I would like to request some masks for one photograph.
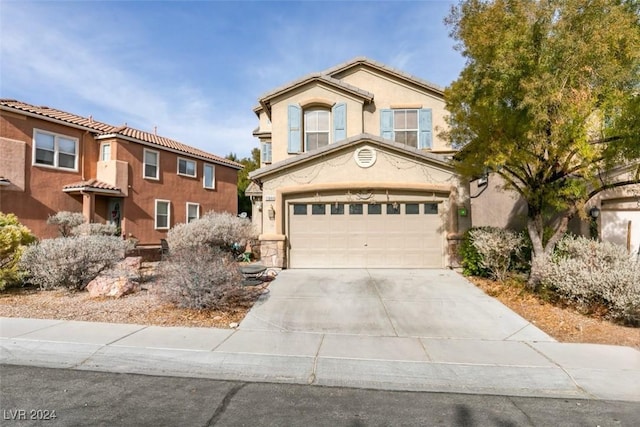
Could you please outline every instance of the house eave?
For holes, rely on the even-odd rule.
[[[412,149],[401,144],[386,140],[374,135],[363,133],[341,141],[326,146],[316,150],[300,154],[262,168],[255,170],[249,174],[249,178],[255,181],[282,170],[290,167],[308,162],[325,155],[344,149],[349,146],[361,143],[368,143],[400,152],[410,157],[435,164],[448,170],[453,171],[453,166],[447,162],[430,153],[417,149]]]
[[[207,163],[229,167],[238,170],[245,168],[241,165],[231,164],[227,163],[190,153],[189,153],[154,143],[145,141],[117,133],[107,133],[95,137],[96,140],[113,139],[115,138],[120,139],[161,150],[178,154],[182,156],[186,156],[203,161]]]

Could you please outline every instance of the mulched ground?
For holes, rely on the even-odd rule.
[[[640,328],[629,327],[616,324],[604,318],[601,314],[595,313],[589,316],[581,313],[575,308],[560,304],[553,304],[530,292],[516,284],[506,285],[483,278],[467,278],[487,294],[496,298],[514,311],[557,340],[563,342],[592,343],[618,345],[634,347],[640,351]]]

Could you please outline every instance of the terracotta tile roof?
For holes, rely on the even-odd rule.
[[[206,159],[216,163],[221,163],[239,169],[245,167],[238,163],[187,145],[177,141],[152,133],[143,131],[126,126],[122,126],[100,136],[99,138],[103,138],[112,135],[119,135],[162,147],[168,148],[176,151]]]
[[[157,134],[142,131],[125,126],[117,127],[88,118],[43,106],[39,107],[15,100],[5,99],[0,99],[0,107],[5,110],[23,112],[42,117],[59,121],[94,131],[99,137],[106,135],[125,136],[146,143],[170,149],[190,155],[198,157],[217,163],[223,164],[238,169],[243,168],[243,165],[226,159],[168,138],[156,135]]]
[[[0,99],[0,105],[5,107],[61,121],[67,123],[79,126],[100,132],[107,132],[115,129],[111,125],[94,120],[90,117],[88,118],[76,115],[59,110],[44,106],[34,106],[20,101],[5,99]]]
[[[373,68],[375,68],[410,81],[440,94],[444,94],[444,88],[438,85],[395,68],[386,65],[380,62],[364,57],[356,57],[356,58],[323,71],[322,74],[337,78],[342,72],[360,65],[367,65]]]
[[[63,191],[69,191],[85,189],[86,190],[97,190],[120,191],[120,188],[104,182],[100,181],[96,179],[91,179],[89,180],[81,181],[69,184],[63,186]]]

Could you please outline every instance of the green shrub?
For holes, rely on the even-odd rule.
[[[462,241],[460,245],[459,252],[463,269],[463,274],[467,276],[489,277],[490,273],[487,268],[483,264],[481,255],[473,244],[473,238],[471,234],[472,231],[479,228],[472,228],[464,233]]]
[[[124,257],[125,252],[128,247],[128,242],[120,238],[111,236],[91,235],[87,236],[63,237],[52,239],[46,239],[25,249],[20,261],[20,266],[30,274],[29,280],[43,289],[49,289],[62,287],[74,290],[81,290],[103,270],[111,267]]]
[[[167,259],[161,263],[158,268],[159,285],[157,289],[161,298],[182,308],[227,310],[254,297],[247,287],[242,286],[242,277],[235,263],[228,252],[224,252],[206,245],[201,245],[196,247],[173,249]]]
[[[36,239],[29,229],[20,223],[14,214],[5,214],[0,211],[0,291],[8,287],[20,284],[26,273],[20,268],[19,263],[20,258],[26,245],[33,243]]]

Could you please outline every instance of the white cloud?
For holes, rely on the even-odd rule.
[[[96,114],[94,118],[116,125],[125,123],[149,132],[157,125],[160,134],[220,155],[234,151],[246,156],[250,152],[251,126],[247,126],[247,120],[231,120],[216,113],[216,108],[197,86],[188,81],[174,82],[179,76],[162,74],[147,76],[139,71],[151,68],[157,70],[164,68],[158,58],[153,58],[154,66],[150,67],[146,63],[145,43],[140,32],[128,34],[136,41],[138,51],[134,53],[128,44],[122,44],[127,37],[122,34],[112,38],[100,32],[93,33],[95,26],[87,26],[80,32],[76,23],[91,21],[97,17],[86,16],[69,21],[62,19],[50,10],[45,11],[27,4],[3,6],[2,38],[1,51],[2,56],[3,94],[12,90],[12,85],[18,87],[43,86],[39,99],[20,99],[26,102],[43,103],[55,108],[65,109],[73,113],[87,115],[73,108],[75,99],[80,99],[107,116],[103,118]],[[51,104],[46,92],[61,93],[70,101],[64,106]],[[139,67],[130,61],[134,58],[143,64]],[[246,116],[251,118],[252,112],[248,111]],[[126,49],[126,56],[120,53]]]

